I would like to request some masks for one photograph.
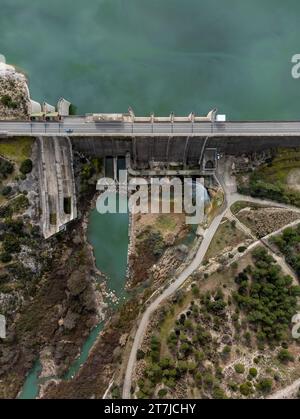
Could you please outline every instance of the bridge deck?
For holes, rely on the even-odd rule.
[[[199,122],[193,123],[189,122],[183,123],[178,122],[170,123],[141,123],[137,122],[133,123],[113,122],[86,122],[85,117],[67,117],[61,122],[32,122],[0,121],[0,135],[6,135],[10,136],[17,135],[42,136],[125,136],[186,136],[300,136],[300,121],[284,122],[279,121],[275,122],[270,121],[228,122]]]

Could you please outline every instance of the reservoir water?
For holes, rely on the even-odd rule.
[[[92,112],[123,112],[131,105],[138,114],[148,114],[152,111],[167,115],[172,111],[178,114],[186,114],[194,111],[201,114],[216,106],[231,119],[299,119],[300,80],[293,79],[291,75],[291,57],[300,52],[300,2],[296,0],[172,0],[104,0],[54,0],[47,2],[36,0],[1,0],[0,21],[0,53],[5,54],[7,61],[24,69],[29,77],[32,96],[39,101],[47,101],[54,104],[59,97],[64,96],[77,105],[79,113]]]

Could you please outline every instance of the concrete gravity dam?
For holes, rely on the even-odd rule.
[[[73,168],[73,150],[86,153],[87,155],[114,160],[114,166],[113,177],[117,177],[116,169],[118,158],[126,159],[126,168],[132,170],[130,174],[144,176],[211,175],[216,171],[219,154],[236,155],[260,151],[281,146],[288,147],[296,147],[300,145],[300,135],[298,136],[278,136],[244,137],[182,136],[164,137],[166,136],[146,137],[142,136],[104,137],[73,136],[69,137],[39,137],[39,141],[41,153],[40,159],[41,189],[42,204],[44,208],[42,212],[42,223],[44,236],[48,238],[60,231],[66,224],[77,216],[76,203],[75,182]],[[66,214],[64,208],[68,200],[71,211]],[[56,209],[51,212],[51,207]]]
[[[145,137],[141,136],[137,137],[133,136],[123,137],[88,137],[74,136],[70,137],[73,147],[78,150],[96,156],[104,158],[108,156],[125,156],[128,152],[131,157],[132,165],[138,168],[150,167],[152,162],[177,163],[186,166],[202,165],[208,150],[214,150],[218,153],[222,153],[234,155],[259,151],[281,146],[288,147],[295,147],[300,146],[300,129],[298,135],[292,136],[266,136],[262,135],[258,137],[250,135],[246,137],[230,136],[224,136],[220,137],[216,136],[174,136],[170,137],[160,136],[153,137],[149,136]]]
[[[40,113],[29,121],[0,121],[0,138],[22,135],[36,137],[38,141],[40,190],[43,234],[47,238],[60,231],[69,222],[77,217],[75,183],[73,165],[73,149],[91,156],[113,160],[113,176],[117,179],[118,158],[125,160],[127,169],[131,175],[150,176],[202,176],[215,174],[220,154],[236,155],[261,151],[278,147],[300,147],[300,122],[262,122],[226,122],[225,116],[217,115],[216,110],[209,112],[207,116],[201,117],[191,114],[187,117],[176,117],[172,114],[168,117],[136,117],[130,109],[128,114],[97,114],[72,117],[55,114],[53,120],[48,116]]]

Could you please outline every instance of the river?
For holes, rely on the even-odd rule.
[[[90,214],[88,229],[87,233],[89,242],[93,245],[97,268],[107,276],[107,289],[117,297],[119,302],[122,302],[128,295],[125,290],[128,248],[129,238],[128,239],[129,214],[108,214],[100,215],[95,208]],[[104,323],[100,322],[91,332],[84,344],[81,350],[80,355],[71,366],[64,377],[67,381],[76,375],[80,368],[86,361],[90,351],[103,327]],[[37,361],[28,376],[25,382],[19,397],[21,399],[33,399],[37,397],[39,392],[39,385],[45,381],[45,379],[39,380],[38,377],[41,371],[41,363]],[[110,305],[116,305],[110,301]]]
[[[299,22],[300,4],[298,0],[136,0],[89,0],[87,4],[81,0],[54,0],[47,2],[36,0],[1,0],[0,27],[0,53],[5,54],[7,61],[20,67],[28,74],[33,98],[54,104],[60,96],[65,96],[78,106],[78,112],[126,112],[129,106],[133,107],[137,114],[148,114],[152,111],[162,114],[168,114],[172,111],[178,114],[187,114],[193,111],[203,114],[213,107],[218,107],[220,112],[227,114],[228,119],[299,119],[299,106],[300,80],[294,80],[291,76],[291,57],[300,52],[300,27]]]

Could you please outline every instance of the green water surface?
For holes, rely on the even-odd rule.
[[[0,0],[0,53],[5,54],[8,61],[24,69],[29,76],[32,95],[36,100],[54,103],[63,95],[77,105],[79,112],[125,112],[130,104],[138,114],[147,114],[152,111],[163,114],[175,113],[184,114],[194,111],[201,114],[216,106],[231,119],[299,119],[300,80],[294,80],[291,76],[291,57],[300,52],[300,2],[296,0],[90,0],[53,0],[49,2],[38,0]]]

